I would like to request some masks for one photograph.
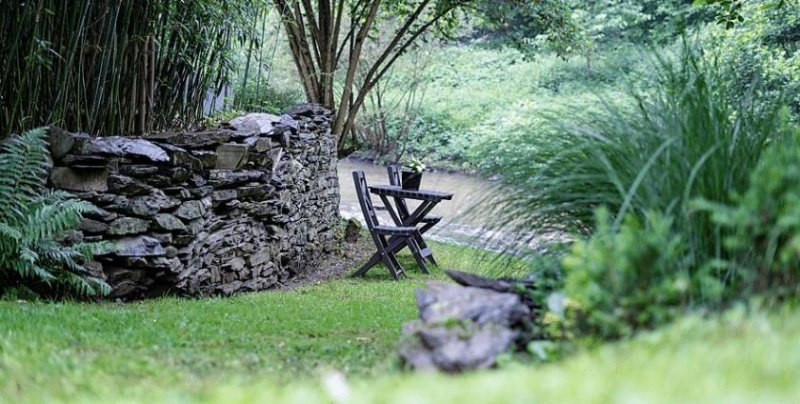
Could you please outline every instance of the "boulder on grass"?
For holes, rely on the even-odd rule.
[[[439,282],[429,282],[426,288],[417,291],[417,302],[420,312],[420,318],[405,325],[403,331],[404,336],[399,348],[399,353],[404,362],[414,370],[439,370],[447,372],[459,372],[467,370],[486,368],[494,365],[498,356],[512,348],[519,332],[512,327],[523,318],[530,315],[530,308],[523,303],[518,294],[498,292],[490,289],[463,286]]]

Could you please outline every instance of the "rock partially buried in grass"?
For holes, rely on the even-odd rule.
[[[346,226],[344,232],[344,238],[346,242],[353,243],[358,241],[363,226],[356,218],[351,218],[347,220]]]
[[[434,281],[428,283],[427,288],[417,290],[417,304],[420,310],[420,319],[407,323],[403,330],[404,337],[399,349],[402,360],[414,370],[440,370],[448,372],[457,372],[474,369],[488,368],[494,365],[498,356],[511,348],[519,332],[512,327],[525,317],[530,316],[530,308],[521,301],[518,294],[498,292],[490,289],[463,286]]]

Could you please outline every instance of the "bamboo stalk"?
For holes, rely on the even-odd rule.
[[[0,11],[0,138],[36,126],[55,123],[68,129],[110,134],[137,133],[161,129],[173,124],[192,125],[203,113],[202,104],[208,89],[220,91],[231,76],[232,62],[230,49],[236,39],[241,43],[255,39],[260,2],[250,0],[177,2],[166,0],[36,0]]]

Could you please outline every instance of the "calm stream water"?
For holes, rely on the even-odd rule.
[[[513,241],[511,235],[487,230],[485,216],[474,215],[469,212],[492,188],[492,182],[472,176],[457,173],[435,172],[425,172],[421,185],[421,189],[444,191],[455,193],[452,200],[439,202],[432,214],[443,216],[443,220],[425,235],[430,239],[494,249],[501,249]],[[368,184],[388,184],[386,167],[362,161],[347,159],[339,161],[338,170],[341,192],[340,212],[344,218],[354,217],[363,222],[363,218],[353,185],[352,172],[356,170],[364,170]],[[382,223],[391,224],[393,223],[387,212],[383,211],[379,215]],[[382,206],[380,199],[373,195],[373,202],[378,206]],[[487,246],[486,241],[492,239],[492,246]]]

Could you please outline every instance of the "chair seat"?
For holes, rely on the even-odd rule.
[[[439,216],[429,215],[430,216],[426,216],[420,221],[423,223],[433,223],[433,224],[437,223],[441,221],[443,217]]]
[[[400,226],[390,226],[380,225],[373,228],[376,233],[386,235],[394,235],[405,236],[413,234],[416,230],[416,227]]]

